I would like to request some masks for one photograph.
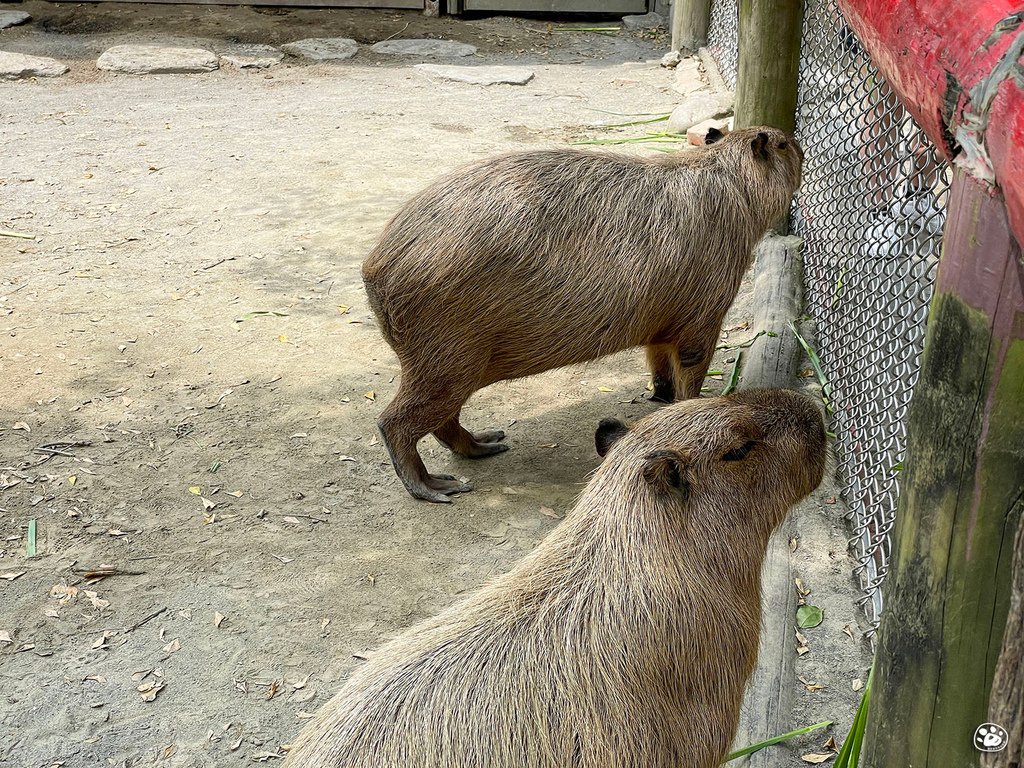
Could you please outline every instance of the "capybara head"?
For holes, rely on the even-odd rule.
[[[811,398],[789,390],[754,390],[717,398],[695,399],[678,403],[647,416],[631,428],[612,418],[602,421],[594,438],[600,455],[610,454],[598,474],[605,470],[615,475],[615,483],[660,507],[666,504],[706,517],[714,516],[729,526],[754,527],[768,534],[781,522],[790,506],[814,490],[822,480],[826,459],[826,438],[822,415]]]
[[[706,150],[716,154],[723,165],[735,169],[753,203],[779,216],[786,211],[801,180],[802,163],[804,155],[802,149],[796,140],[781,130],[763,126],[740,129],[725,135],[709,136],[711,146]]]

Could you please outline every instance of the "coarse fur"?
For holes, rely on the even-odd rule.
[[[826,450],[822,416],[812,400],[794,392],[761,390],[712,399],[694,399],[663,408],[626,430],[620,423],[602,422],[597,444],[615,443],[572,509],[554,531],[508,573],[379,649],[307,726],[284,761],[286,768],[711,768],[720,764],[734,737],[745,683],[756,662],[760,627],[760,573],[769,537],[792,505],[820,483]]]
[[[774,128],[738,129],[712,145],[651,158],[563,149],[505,155],[457,169],[411,199],[390,222],[361,269],[369,302],[402,367],[399,390],[377,422],[397,472],[412,495],[434,501],[447,501],[447,495],[470,489],[454,477],[428,474],[415,446],[429,432],[459,455],[478,458],[506,450],[501,430],[472,434],[459,424],[460,409],[473,392],[487,385],[593,359],[628,348],[647,345],[657,401],[698,396],[723,319],[750,264],[755,243],[786,211],[800,180],[802,152],[796,142]]]

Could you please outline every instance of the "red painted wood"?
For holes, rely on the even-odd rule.
[[[959,132],[970,127],[970,116],[985,111],[977,95],[1019,35],[1024,34],[1024,24],[1013,25],[1012,18],[1024,10],[1021,0],[837,0],[850,25],[897,95],[947,159],[964,165],[968,172],[990,182],[994,179],[1005,193],[1011,225],[1018,241],[1024,242],[1024,89],[1012,76],[1004,77],[988,112],[987,128],[977,137],[992,168],[972,159],[970,136],[962,137]]]

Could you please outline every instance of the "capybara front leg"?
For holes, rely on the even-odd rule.
[[[409,493],[414,497],[440,503],[450,502],[448,495],[472,490],[472,486],[459,480],[451,475],[433,475],[428,472],[417,450],[418,440],[448,419],[441,404],[437,401],[415,399],[409,396],[407,388],[400,387],[395,399],[387,406],[378,421],[382,438],[396,472]]]
[[[714,355],[714,343],[717,337],[713,337],[711,344],[703,349],[687,345],[680,345],[675,354],[674,365],[674,376],[676,380],[676,393],[679,400],[699,397],[707,373]]]
[[[508,450],[509,446],[502,442],[506,436],[503,430],[491,430],[474,433],[469,432],[460,423],[458,415],[448,420],[433,433],[436,438],[455,453],[466,458],[481,458],[497,454]]]
[[[675,400],[676,394],[673,366],[674,346],[660,344],[651,344],[646,347],[649,367],[651,373],[653,390],[650,400],[655,402],[670,403]]]

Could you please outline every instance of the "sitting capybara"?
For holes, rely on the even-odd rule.
[[[822,418],[812,400],[791,391],[763,390],[678,403],[645,417],[629,430],[619,422],[603,421],[597,435],[599,452],[614,444],[576,504],[556,529],[507,574],[380,648],[306,727],[283,764],[288,768],[712,768],[720,763],[734,737],[744,686],[757,657],[761,614],[760,575],[769,537],[793,504],[819,485],[827,448]]]
[[[734,299],[759,237],[784,214],[800,181],[802,152],[797,143],[776,129],[754,128],[737,131],[709,146],[651,158],[572,150],[537,151],[503,156],[458,169],[414,197],[395,215],[361,269],[369,302],[401,364],[400,388],[377,422],[398,475],[412,496],[437,502],[471,487],[449,475],[429,475],[417,450],[417,442],[429,432],[458,455],[477,458],[505,451],[502,430],[470,433],[459,422],[461,408],[474,391],[491,384],[601,357],[620,350],[646,344],[654,385],[653,399],[664,401],[698,396],[725,314]]]

